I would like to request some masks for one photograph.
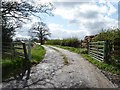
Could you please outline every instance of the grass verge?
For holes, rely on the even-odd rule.
[[[3,62],[0,62],[1,65],[2,63],[1,67],[2,65],[2,80],[4,81],[6,79],[12,77],[10,76],[14,76],[18,73],[22,71],[21,70],[23,67],[23,59],[17,58],[16,58],[13,60],[9,59],[11,58],[8,58],[1,60]],[[31,63],[32,65],[37,64],[43,59],[45,54],[45,50],[42,46],[36,45],[36,46],[32,48],[31,52],[32,58]]]
[[[69,50],[70,51],[80,54],[82,54],[80,55],[91,63],[98,67],[98,68],[103,70],[106,71],[110,72],[114,74],[120,75],[120,69],[118,67],[104,63],[105,62],[101,62],[92,58],[87,54],[85,53],[87,53],[86,50],[86,49],[75,48],[71,47],[63,46],[58,46],[57,44],[57,48],[58,47]]]
[[[42,62],[42,60],[44,57],[45,53],[46,53],[44,48],[42,46],[38,45],[37,44],[34,48],[33,47],[31,51],[32,57],[31,63],[34,64],[38,64],[41,60]]]

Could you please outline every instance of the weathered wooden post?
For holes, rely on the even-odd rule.
[[[28,49],[28,60],[29,60],[27,64],[28,64],[28,66],[27,71],[28,69],[27,74],[27,78],[25,79],[29,79],[30,72],[31,62],[30,64],[31,56],[31,42],[29,38]]]
[[[28,49],[28,58],[30,62],[31,59],[31,42],[29,38]]]
[[[25,74],[26,71],[28,67],[27,62],[28,62],[28,58],[26,46],[25,42],[22,42],[24,54],[24,58],[25,56],[23,63],[23,69],[21,79],[22,79]]]
[[[12,53],[11,60],[15,60],[16,56],[15,44],[17,43],[11,43],[11,49]]]
[[[22,42],[23,46],[24,54],[25,60],[28,60],[27,52],[26,45],[24,42]]]
[[[90,42],[87,42],[87,54],[89,54],[90,44],[89,46]]]
[[[105,42],[104,51],[104,62],[109,64],[110,63],[109,59],[110,61],[110,41],[106,40]]]

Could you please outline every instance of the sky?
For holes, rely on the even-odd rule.
[[[52,12],[54,15],[55,16],[44,15],[40,17],[42,17],[42,21],[46,23],[50,30],[49,30],[51,33],[51,37],[48,38],[53,39],[60,39],[67,38],[76,37],[80,39],[84,39],[85,36],[93,35],[97,34],[103,30],[101,29],[117,28],[118,26],[118,0],[81,0],[44,0],[39,1],[44,3],[48,2],[52,2],[55,8],[54,9]],[[25,24],[24,24],[22,28],[16,30],[16,35],[15,37],[23,38],[28,38],[29,36],[28,31],[31,27],[33,23],[39,21],[39,19],[32,16],[31,15],[32,20],[29,22]],[[39,0],[35,1],[38,3]]]

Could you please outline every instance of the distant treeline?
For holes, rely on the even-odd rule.
[[[110,29],[104,30],[98,34],[93,38],[92,37],[92,41],[106,41],[107,40],[111,42],[112,43],[116,42],[116,41],[120,42],[120,29],[116,28],[114,29]],[[63,40],[58,39],[52,40],[48,40],[47,39],[46,44],[55,45],[68,46],[78,48],[79,47],[83,47],[81,46],[83,42],[84,44],[84,40],[80,40],[77,38],[69,38],[65,39],[61,39]]]
[[[46,44],[55,45],[68,46],[77,48],[80,47],[80,40],[77,38],[68,38],[66,39],[61,39],[63,40],[58,39],[52,40],[47,40]]]

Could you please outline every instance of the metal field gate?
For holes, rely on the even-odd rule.
[[[110,46],[109,41],[99,41],[95,42],[89,42],[89,45],[88,50],[89,48],[88,52],[91,57],[97,60],[101,61],[105,61],[105,63],[108,59],[109,61],[110,51]]]

